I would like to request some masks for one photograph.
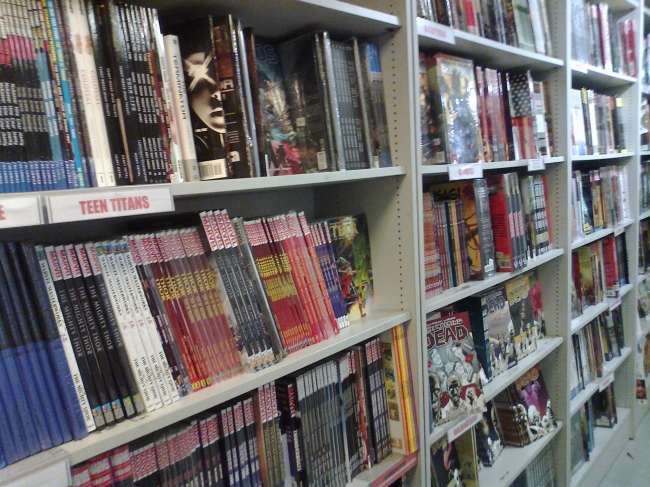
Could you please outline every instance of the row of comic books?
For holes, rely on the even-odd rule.
[[[624,335],[622,315],[619,307],[601,314],[572,336],[573,346],[573,353],[570,358],[571,367],[570,372],[570,393],[572,399],[591,382],[595,381],[597,377],[602,377],[604,364],[616,357],[621,357],[621,351],[624,347]]]
[[[551,445],[547,445],[531,462],[526,468],[513,482],[509,487],[556,487],[554,453]]]
[[[642,213],[645,211],[650,210],[650,159],[646,158],[641,158],[640,177],[640,184],[641,188],[640,197],[640,212]]]
[[[598,169],[588,170],[576,170],[572,172],[571,186],[572,218],[572,235],[574,239],[581,238],[600,230],[613,227],[621,223],[630,216],[628,198],[628,175],[626,166],[606,166]]]
[[[431,422],[432,427],[472,414],[484,411],[485,401],[482,390],[485,384],[514,366],[522,359],[537,350],[537,341],[546,335],[540,284],[536,274],[532,272],[511,280],[505,284],[460,301],[454,305],[427,316],[427,347]]]
[[[420,52],[419,66],[420,78],[420,110],[422,161],[423,165],[506,161],[538,158],[542,156],[551,156],[554,152],[554,143],[550,103],[547,83],[534,81],[530,72],[503,72],[474,65],[473,61],[443,54],[430,55]]]
[[[545,176],[524,176],[520,178],[515,172],[490,176],[485,179],[468,180],[431,185],[423,197],[425,268],[425,291],[427,299],[434,297],[446,290],[460,285],[470,280],[483,280],[494,276],[496,272],[507,272],[526,267],[528,260],[543,254],[550,250],[552,243],[551,223],[548,210],[548,190]]]
[[[284,486],[288,480],[292,486],[321,485],[344,486],[360,473],[385,459],[390,453],[396,438],[391,434],[402,427],[401,419],[389,412],[390,379],[384,377],[382,350],[395,350],[395,334],[390,332],[381,339],[376,338],[350,349],[315,367],[295,373],[260,387],[252,392],[157,432],[100,455],[72,468],[72,478],[74,487],[104,486],[193,485],[216,486]]]
[[[505,446],[524,446],[555,430],[557,423],[539,364],[538,365],[528,371],[494,399],[485,405],[481,420],[475,426],[451,442],[446,436],[435,442],[430,449],[432,487],[440,487],[454,485],[478,485],[478,471],[482,468],[492,468]],[[531,475],[538,464],[534,461],[529,467]]]
[[[637,77],[635,32],[637,28],[636,12],[622,13],[612,11],[610,5],[604,2],[599,3],[587,0],[571,0],[572,59],[579,62],[606,70],[624,74],[633,77]]]
[[[229,15],[221,17],[203,17],[169,27],[165,41],[168,46],[173,81],[178,91],[174,112],[180,122],[180,144],[185,160],[197,160],[200,179],[270,176],[392,166],[378,45],[368,43],[359,44],[356,38],[344,41],[334,40],[324,31],[306,34],[281,42],[255,36],[251,29],[243,29],[239,19]],[[180,117],[188,111],[191,117]]]
[[[588,306],[593,306],[603,301],[607,297],[613,298],[618,297],[620,289],[629,282],[627,270],[627,254],[624,234],[617,236],[608,236],[590,245],[580,247],[572,252],[572,319],[580,316]]]
[[[6,88],[0,98],[3,107],[0,170],[1,193],[248,177],[391,166],[391,158],[378,45],[357,43],[356,39],[343,42],[331,40],[327,32],[312,33],[277,45],[271,39],[258,39],[233,16],[206,17],[167,27],[163,38],[156,10],[112,0],[70,0],[62,4],[49,0],[16,4],[15,8],[2,9],[7,27],[1,46],[3,57],[0,78]]]
[[[601,427],[613,428],[618,421],[614,391],[614,382],[601,391],[597,391],[571,418],[570,423],[570,463],[572,475],[576,473],[584,464],[590,460],[590,454],[596,446],[594,439],[594,427]]]
[[[4,5],[2,13],[6,29],[2,41],[3,62],[0,77],[5,88],[2,92],[2,133],[0,169],[0,193],[12,192],[167,182],[172,165],[170,146],[169,105],[162,43],[156,10],[105,0],[59,2],[48,0]]]
[[[649,284],[646,285],[646,281],[638,286],[638,295],[637,310],[640,323],[639,323],[642,328],[645,328],[650,322],[650,291],[648,290]]]
[[[650,34],[645,35],[643,42],[643,52],[641,74],[641,78],[642,84],[646,86],[650,85]]]
[[[650,271],[650,220],[646,219],[640,221],[639,226],[639,261],[638,266],[639,274],[645,274]]]
[[[484,1],[474,0],[418,0],[418,16],[457,29],[492,40],[537,53],[553,56],[553,47],[551,41],[546,0],[488,0]]]
[[[647,96],[642,96],[640,108],[640,122],[639,126],[640,138],[640,150],[645,151],[650,150],[650,109]],[[642,163],[643,166],[643,160]]]
[[[623,101],[622,97],[604,95],[597,93],[593,90],[584,88],[570,90],[571,124],[571,143],[573,155],[592,155],[622,153],[627,152],[624,117],[623,112]]]
[[[13,425],[0,436],[0,449],[9,463],[124,420],[171,404],[181,397],[246,370],[258,371],[275,363],[288,354],[339,333],[351,320],[364,316],[372,290],[372,272],[366,215],[343,217],[308,224],[302,212],[246,221],[228,217],[226,210],[204,212],[194,218],[203,225],[128,236],[119,239],[79,244],[48,246],[9,243],[0,245],[0,302],[0,339],[7,354],[2,365],[7,372],[0,386],[5,405],[3,425]],[[43,348],[51,341],[51,350]]]

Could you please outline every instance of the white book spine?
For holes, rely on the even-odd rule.
[[[74,8],[76,9],[81,39],[81,46],[83,50],[83,57],[85,61],[85,66],[89,76],[88,83],[90,89],[91,103],[86,109],[91,111],[95,121],[96,134],[106,186],[112,187],[116,185],[114,169],[112,162],[112,154],[109,142],[99,84],[98,75],[92,45],[86,10],[83,0],[72,0]]]
[[[115,263],[106,252],[103,244],[95,244],[94,248],[91,243],[86,248],[91,247],[93,252],[96,252],[100,267],[104,276],[109,295],[122,335],[122,339],[130,359],[133,368],[133,372],[138,384],[147,413],[162,406],[151,372],[141,339],[139,335],[135,321],[127,315],[124,305],[123,293],[118,289],[119,275],[116,271]]]
[[[81,93],[83,108],[83,117],[86,125],[85,129],[90,145],[90,152],[92,156],[95,173],[98,187],[107,187],[98,134],[97,122],[93,108],[93,100],[92,91],[90,87],[90,75],[83,52],[83,42],[78,20],[78,10],[73,0],[64,0],[63,5],[67,22],[69,42],[72,49],[76,66],[78,81]]]
[[[37,245],[36,250],[43,279],[62,343],[65,355],[74,385],[76,394],[83,416],[85,425],[88,432],[93,432],[96,428],[93,416],[75,357],[60,306],[48,264],[43,247]]]
[[[165,35],[164,40],[165,55],[170,76],[170,86],[172,101],[172,112],[177,123],[179,139],[181,150],[186,181],[191,182],[200,181],[200,175],[198,166],[188,99],[186,89],[184,76],[183,61],[181,55],[177,36],[169,35]]]
[[[179,398],[178,391],[171,374],[170,368],[162,346],[162,342],[145,296],[143,288],[138,276],[133,257],[126,242],[122,242],[122,245],[125,250],[123,254],[126,270],[130,271],[128,277],[134,292],[134,297],[136,301],[136,308],[144,317],[154,350],[160,364],[162,374],[162,378],[170,397],[171,401],[176,402]]]

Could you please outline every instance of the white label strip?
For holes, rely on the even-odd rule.
[[[15,197],[0,198],[0,228],[10,228],[43,224],[43,217],[38,196],[30,196],[28,197]]]
[[[143,187],[124,189],[112,191],[99,191],[77,192],[70,194],[47,196],[47,209],[50,223],[58,223],[99,219],[106,218],[157,213],[174,211],[174,203],[169,186],[165,187]]]
[[[599,391],[601,391],[601,392],[611,384],[613,383],[614,379],[614,374],[612,371],[612,373],[601,381],[599,387]]]
[[[479,423],[483,417],[483,413],[478,413],[464,419],[458,423],[448,431],[448,441],[451,442],[466,432],[475,425]]]
[[[448,165],[449,180],[452,181],[468,179],[477,179],[483,177],[483,169],[481,163],[474,163],[470,164],[452,164]]]
[[[543,158],[538,158],[536,159],[528,159],[528,171],[541,171],[545,170],[545,162]]]
[[[421,30],[421,34],[429,38],[449,44],[454,45],[455,43],[455,36],[452,28],[440,24],[418,19],[421,23],[422,27]]]

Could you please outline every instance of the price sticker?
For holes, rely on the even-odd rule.
[[[449,164],[448,169],[449,180],[452,181],[470,179],[477,179],[483,177],[483,168],[481,163],[474,163],[470,164]]]
[[[86,191],[69,194],[47,196],[47,209],[50,223],[58,223],[89,220],[166,212],[174,211],[174,203],[169,186],[163,187],[141,187],[110,191]]]
[[[418,19],[418,21],[421,25],[420,33],[429,38],[452,45],[455,45],[455,36],[452,28],[436,23],[422,19]]]
[[[43,217],[40,204],[40,199],[36,196],[29,196],[27,197],[12,197],[0,198],[0,228],[9,228],[43,224]]]
[[[451,442],[466,432],[475,425],[479,423],[483,417],[482,413],[478,413],[464,419],[451,428],[448,432],[448,441]]]
[[[610,375],[605,378],[600,382],[599,389],[601,392],[611,384],[613,383],[614,379],[614,373],[611,373]]]
[[[545,159],[543,158],[538,158],[536,159],[528,159],[528,171],[541,171],[545,170]]]

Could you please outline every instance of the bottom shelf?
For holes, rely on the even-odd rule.
[[[508,487],[517,477],[552,440],[559,432],[563,426],[563,422],[558,422],[557,428],[553,432],[522,448],[512,447],[505,447],[492,467],[485,467],[479,473],[479,485],[491,487]]]
[[[597,485],[616,458],[629,438],[630,428],[630,409],[624,408],[617,408],[618,422],[613,428],[594,427],[594,449],[590,454],[590,460],[580,467],[580,469],[571,477],[571,487],[576,487],[582,485],[588,486]],[[584,481],[589,477],[589,482]]]
[[[417,451],[407,456],[393,453],[387,458],[369,470],[363,472],[353,479],[352,482],[347,484],[347,487],[387,487],[406,474],[417,465],[419,452]]]

